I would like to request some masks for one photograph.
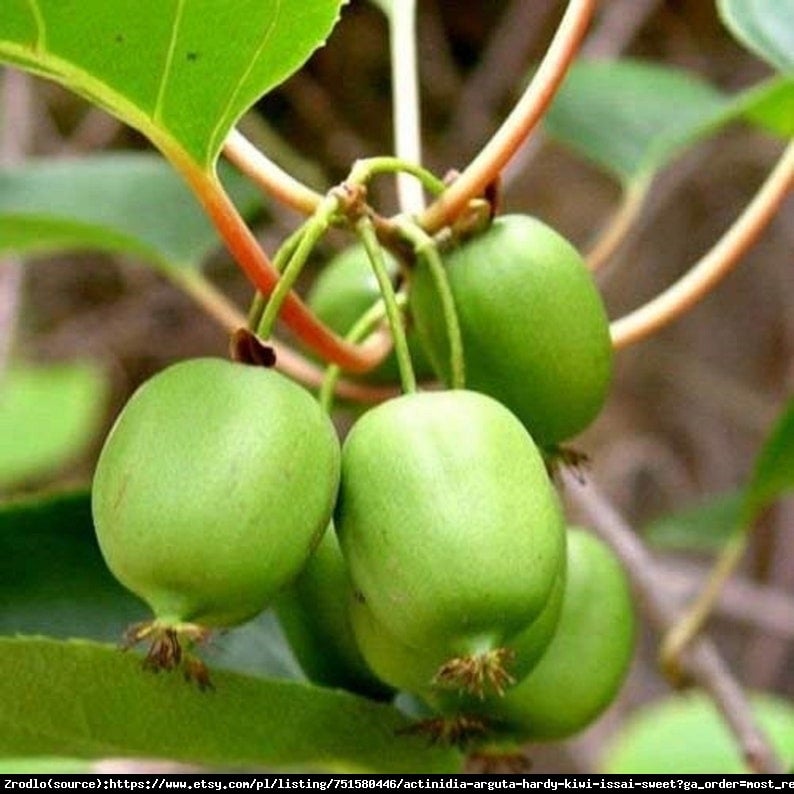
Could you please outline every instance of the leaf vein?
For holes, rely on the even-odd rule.
[[[38,53],[47,51],[46,32],[46,28],[43,14],[37,0],[28,0],[28,4],[36,26],[37,32],[36,41],[34,45],[34,51]]]
[[[252,56],[248,65],[239,78],[229,97],[225,107],[212,131],[210,138],[212,152],[216,149],[218,141],[228,117],[246,80],[255,66],[257,61],[268,44],[274,32],[278,25],[281,14],[282,0],[276,0],[273,17],[269,26]]]
[[[184,0],[177,0],[177,3],[172,30],[172,34],[169,42],[162,76],[158,87],[158,91],[154,109],[152,115],[153,122],[161,122],[165,94],[169,78],[173,65],[175,49],[184,9]]]

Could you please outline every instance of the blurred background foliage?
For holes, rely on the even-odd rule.
[[[648,527],[670,587],[684,596],[694,592],[721,540],[719,518],[707,520],[702,534],[685,529],[670,514],[707,502],[718,517],[746,479],[763,440],[794,387],[794,205],[790,199],[740,267],[690,314],[653,338],[618,354],[615,383],[605,413],[575,444],[591,458],[590,471],[639,532]],[[68,400],[24,421],[0,395],[0,430],[30,447],[21,429],[63,416],[72,423],[44,464],[5,477],[0,454],[0,489],[8,497],[86,485],[108,425],[136,385],[171,362],[189,356],[226,354],[227,336],[166,278],[131,254],[83,252],[40,256],[24,268],[11,256],[0,262],[0,365],[6,382],[25,375],[14,362],[60,363],[56,376]],[[500,122],[545,48],[564,5],[560,0],[420,0],[419,31],[426,164],[440,174],[465,165]],[[392,150],[387,27],[383,13],[364,0],[353,0],[328,43],[305,68],[260,102],[241,128],[289,171],[321,190],[342,179],[355,159]],[[597,277],[612,317],[619,317],[672,283],[720,236],[750,199],[779,154],[781,142],[755,127],[733,125],[689,149],[661,172],[630,236]],[[794,697],[794,504],[785,498],[762,515],[740,576],[728,586],[711,627],[743,684]],[[771,68],[739,46],[720,23],[714,4],[693,0],[604,0],[585,46],[587,56],[606,59],[627,55],[685,69],[725,92],[737,93],[772,74]],[[3,71],[2,158],[7,165],[27,158],[147,150],[148,142],[96,108],[51,83]],[[618,182],[542,132],[528,144],[504,178],[502,209],[538,215],[585,249],[621,200]],[[596,766],[610,735],[638,705],[669,691],[655,667],[655,642],[649,637],[620,699],[597,725],[574,741],[532,753],[539,771],[587,770]],[[299,218],[265,199],[253,223],[265,249],[272,253]],[[205,270],[212,281],[244,309],[250,300],[251,289],[224,251],[215,252]],[[300,286],[304,291],[317,270],[347,239],[336,233],[323,242]],[[378,181],[373,203],[385,213],[397,208],[390,184]]]

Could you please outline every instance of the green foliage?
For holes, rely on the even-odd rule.
[[[652,521],[643,528],[643,536],[657,548],[673,550],[695,550],[712,551],[720,549],[738,525],[744,496],[742,490],[714,495],[699,503],[660,517]]]
[[[214,675],[215,691],[202,692],[173,675],[153,675],[140,670],[140,660],[115,648],[82,641],[63,642],[37,638],[0,639],[0,757],[56,755],[78,758],[117,757],[165,758],[208,766],[359,772],[454,772],[460,770],[460,757],[453,751],[430,748],[425,740],[397,735],[409,723],[395,709],[342,692],[291,681],[269,681],[227,672]]]
[[[739,774],[747,772],[735,740],[712,702],[704,695],[697,693],[666,698],[647,705],[637,711],[622,727],[607,750],[602,766],[606,774]],[[752,697],[753,712],[786,765],[794,765],[794,709],[789,701],[762,695]]]
[[[83,363],[36,366],[16,364],[7,371],[0,382],[0,491],[50,474],[82,452],[96,433],[106,394],[106,384],[103,376],[95,366]]]
[[[34,160],[0,171],[0,252],[27,255],[45,254],[54,251],[91,248],[134,255],[164,269],[179,267],[197,268],[219,242],[216,232],[185,184],[161,157],[152,154],[114,153],[74,159],[52,159]],[[258,193],[249,183],[230,171],[225,171],[226,182],[241,211],[247,213],[259,204]]]
[[[572,66],[545,119],[545,128],[551,136],[593,162],[625,184],[646,178],[662,168],[684,149],[717,132],[729,122],[742,118],[784,136],[794,134],[794,81],[779,78],[735,96],[725,95],[692,73],[662,65],[631,59],[579,62]]]
[[[13,0],[0,17],[0,59],[56,81],[96,103],[146,135],[173,156],[179,150],[205,170],[211,168],[230,129],[254,101],[301,66],[314,49],[324,41],[337,19],[342,0],[194,0],[163,5],[162,0],[81,0],[79,12],[61,0]]]
[[[698,504],[656,519],[645,527],[644,534],[654,544],[664,548],[695,549],[711,550],[720,548],[734,532],[752,524],[761,512],[782,496],[794,489],[794,399],[784,408],[757,456],[747,484],[740,490],[716,495]]]
[[[755,462],[752,475],[745,496],[742,511],[742,522],[748,523],[754,520],[760,512],[783,494],[794,489],[794,400],[791,400],[783,411],[765,442]]]
[[[794,2],[790,0],[717,0],[717,6],[723,22],[738,41],[772,66],[782,72],[794,75]]]

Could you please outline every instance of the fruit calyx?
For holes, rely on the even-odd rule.
[[[204,662],[190,652],[193,646],[206,642],[211,632],[205,627],[192,623],[164,621],[160,619],[132,624],[125,633],[122,645],[123,650],[128,650],[140,642],[149,641],[149,649],[143,663],[143,669],[153,672],[169,671],[181,668],[186,680],[195,682],[201,690],[213,688],[209,675],[209,671]]]
[[[432,680],[434,685],[466,692],[482,699],[491,691],[500,696],[504,695],[505,689],[516,682],[507,669],[515,660],[515,652],[509,648],[501,647],[483,652],[449,659],[439,669]]]
[[[453,746],[463,750],[472,743],[480,742],[488,730],[488,723],[482,718],[477,716],[463,715],[432,717],[420,720],[398,731],[398,735],[418,735],[427,737],[432,745]]]

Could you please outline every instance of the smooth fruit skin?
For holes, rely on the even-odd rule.
[[[633,654],[635,629],[631,594],[623,569],[611,550],[594,535],[572,528],[568,538],[567,578],[561,613],[554,636],[540,660],[529,674],[501,698],[491,698],[474,707],[494,721],[496,727],[519,741],[561,739],[577,733],[595,720],[614,699],[626,675]]]
[[[446,649],[429,642],[418,648],[409,647],[401,643],[377,621],[367,605],[354,598],[350,605],[351,620],[357,643],[368,665],[380,679],[394,687],[419,696],[438,711],[457,711],[472,697],[456,692],[446,691],[434,683],[433,679],[441,664],[446,661]],[[563,568],[558,573],[550,595],[543,609],[531,624],[505,640],[504,646],[514,654],[509,672],[517,681],[525,676],[539,660],[554,635],[561,609],[565,583],[565,572]]]
[[[340,458],[339,443],[331,422],[308,392],[275,371],[214,359],[197,359],[178,363],[159,373],[138,389],[120,414],[105,443],[94,476],[92,507],[99,546],[111,571],[122,584],[148,602],[162,622],[194,622],[208,627],[234,625],[255,616],[298,572],[329,523],[338,485]]]
[[[611,378],[612,354],[608,319],[598,291],[579,253],[558,233],[540,221],[529,216],[509,215],[496,219],[487,231],[454,249],[445,259],[462,333],[467,387],[493,396],[516,414],[540,446],[552,446],[577,434],[590,424],[605,402]],[[420,262],[411,278],[410,305],[420,338],[438,374],[449,384],[449,346],[437,291],[428,267]]]
[[[355,639],[347,604],[352,598],[352,587],[346,565],[342,556],[334,530],[331,525],[296,579],[279,595],[275,603],[275,610],[292,649],[302,669],[310,680],[326,686],[343,688],[374,699],[389,699],[394,693],[392,689],[379,681],[364,661]]]
[[[363,314],[380,299],[380,289],[363,245],[353,245],[335,256],[320,272],[307,296],[307,304],[321,320],[339,334],[346,334]],[[409,323],[407,339],[416,377],[420,379],[431,378],[434,373],[421,345]],[[375,383],[395,383],[399,381],[399,368],[393,351],[379,366],[364,376],[366,380]],[[393,278],[399,272],[398,261],[385,250],[384,252],[389,273]]]
[[[519,421],[508,410],[489,397],[469,391],[412,393],[389,401],[369,411],[354,425],[343,446],[340,494],[336,512],[336,527],[357,593],[380,623],[402,643],[417,649],[430,642],[468,656],[501,646],[504,640],[531,622],[543,609],[564,556],[564,526],[557,499],[538,450]]]
[[[746,774],[748,770],[735,739],[712,701],[703,693],[691,692],[651,702],[632,714],[611,739],[601,766],[606,774]],[[753,693],[750,698],[753,714],[788,770],[794,768],[794,704],[789,700],[767,694]]]

